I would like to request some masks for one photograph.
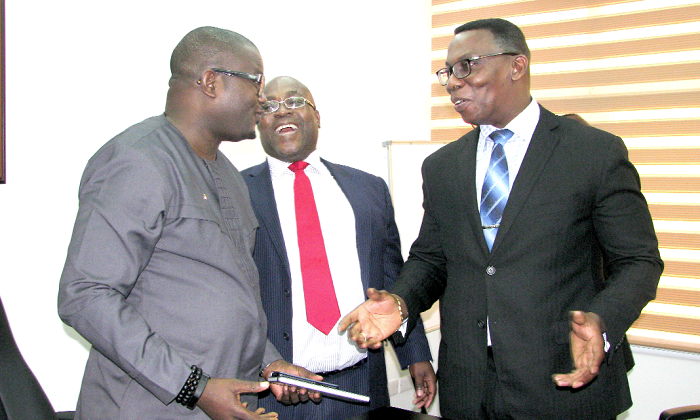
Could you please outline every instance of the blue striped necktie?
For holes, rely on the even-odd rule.
[[[494,132],[489,136],[494,142],[489,165],[483,182],[480,207],[480,213],[483,231],[489,250],[491,250],[501,222],[502,215],[508,199],[510,187],[509,180],[509,171],[503,145],[512,137],[513,132],[506,129],[502,129]]]

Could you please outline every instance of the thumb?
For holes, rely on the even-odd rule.
[[[261,382],[249,381],[244,381],[246,386],[246,388],[250,391],[244,392],[247,393],[258,393],[263,391],[269,388],[270,384],[266,381]]]
[[[368,288],[366,293],[368,298],[368,299],[372,300],[377,301],[381,300],[382,294],[377,289],[373,288]]]
[[[585,316],[583,312],[581,311],[571,311],[570,314],[570,318],[572,322],[581,325],[585,324]]]

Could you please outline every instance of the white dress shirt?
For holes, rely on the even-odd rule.
[[[298,244],[294,200],[294,184],[295,174],[288,168],[290,164],[268,156],[272,182],[280,221],[290,267],[292,286],[292,305],[293,363],[315,372],[325,372],[337,370],[354,365],[366,357],[366,350],[360,349],[347,338],[347,332],[341,335],[337,331],[337,325],[327,336],[307,322]],[[304,171],[309,178],[314,194],[331,273],[341,315],[351,311],[365,300],[364,289],[361,281],[360,266],[357,248],[355,218],[350,203],[327,168],[321,161],[316,151],[305,160],[309,165]]]
[[[510,188],[512,188],[540,117],[540,108],[534,97],[528,106],[505,127],[515,134],[504,144],[504,149],[508,166]],[[477,204],[480,208],[482,187],[490,161],[494,142],[488,135],[500,129],[490,125],[481,125],[476,157],[476,194]],[[491,345],[490,331],[487,321],[487,335],[488,345]]]

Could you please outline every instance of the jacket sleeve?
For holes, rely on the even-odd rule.
[[[613,349],[617,349],[623,342],[625,333],[636,320],[647,303],[654,299],[659,278],[663,270],[663,262],[660,257],[656,235],[647,203],[642,193],[638,173],[627,157],[627,151],[621,139],[615,137],[604,155],[606,160],[600,179],[593,216],[593,221],[597,237],[603,254],[606,278],[604,286],[591,303],[588,310],[601,316],[607,329],[607,335]]]
[[[138,310],[126,301],[140,274],[148,264],[163,230],[164,220],[163,209],[167,208],[166,183],[150,162],[137,153],[110,154],[108,149],[92,159],[84,173],[79,193],[79,208],[59,287],[58,303],[59,315],[64,322],[72,327],[96,349],[166,404],[173,400],[189,374],[190,367],[183,358],[156,333],[150,327]]]
[[[403,298],[407,304],[409,313],[408,324],[409,333],[420,323],[420,313],[429,309],[440,297],[445,290],[447,277],[446,260],[439,240],[441,227],[432,214],[431,205],[431,196],[426,178],[428,173],[425,162],[422,167],[424,199],[423,203],[424,213],[418,237],[411,246],[408,258],[402,269],[397,282],[390,290]]]

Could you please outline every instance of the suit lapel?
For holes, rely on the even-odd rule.
[[[249,173],[250,178],[250,184],[249,188],[258,192],[251,195],[251,201],[255,209],[257,209],[257,215],[260,228],[265,230],[269,236],[274,248],[279,255],[281,261],[283,261],[288,273],[290,272],[288,259],[277,208],[270,173],[269,165],[267,161],[257,167]]]
[[[511,190],[498,233],[493,246],[492,252],[494,252],[514,222],[533,189],[539,177],[559,142],[559,138],[552,131],[559,125],[553,114],[540,106],[540,119],[537,125]]]
[[[340,165],[334,164],[321,158],[322,163],[326,166],[348,200],[355,216],[356,238],[356,242],[361,272],[361,280],[365,291],[369,286],[369,279],[370,267],[368,267],[370,259],[371,228],[370,223],[362,223],[360,216],[364,207],[366,207],[362,185],[352,179],[349,173]]]
[[[455,153],[455,181],[454,190],[458,193],[463,192],[463,195],[457,195],[456,208],[461,208],[465,209],[467,215],[466,219],[475,237],[479,238],[480,245],[484,253],[488,256],[489,252],[483,233],[477,198],[476,183],[476,154],[480,132],[478,128],[468,133],[457,141],[464,141],[463,147]]]

